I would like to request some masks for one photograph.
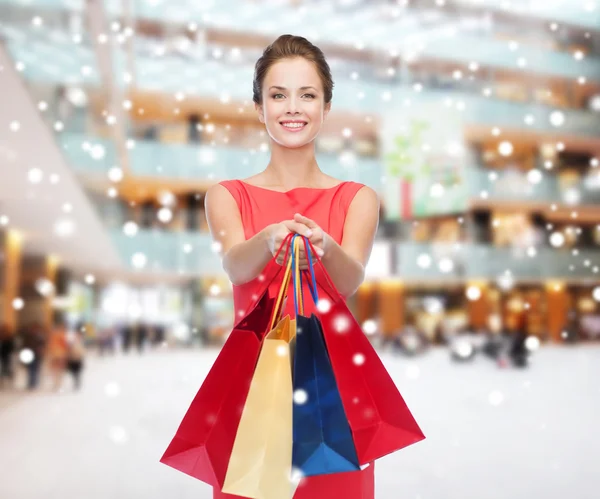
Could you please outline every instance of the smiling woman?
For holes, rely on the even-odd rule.
[[[330,95],[330,90],[326,91],[319,72],[312,61],[298,57],[276,61],[265,75],[263,84],[265,88],[259,100],[254,102],[261,122],[265,124],[272,142],[272,161],[278,157],[288,153],[281,150],[281,148],[303,149],[307,153],[312,150],[314,155],[313,141],[320,131],[331,107],[331,102],[326,100],[325,94]],[[303,133],[293,138],[284,132]]]
[[[265,49],[263,55],[256,63],[253,87],[253,98],[259,121],[264,124],[270,140],[270,160],[264,171],[247,179],[223,181],[209,189],[205,198],[206,214],[211,234],[221,249],[223,266],[232,283],[236,318],[243,317],[256,296],[260,296],[266,290],[260,278],[265,267],[274,257],[289,233],[301,234],[310,240],[316,252],[312,259],[320,259],[339,294],[346,298],[354,293],[363,281],[378,224],[379,200],[374,190],[362,184],[334,178],[321,171],[315,157],[315,141],[331,109],[333,85],[330,69],[322,51],[303,37],[283,35]],[[321,499],[333,497],[348,499],[370,499],[374,497],[374,466],[372,462],[361,470],[337,474],[313,476],[303,479],[293,499]],[[316,283],[319,297],[328,294],[325,274],[319,266],[315,266]],[[287,300],[281,316],[295,317],[293,300]],[[309,316],[316,310],[316,304],[306,298],[303,315]],[[308,269],[308,257],[302,248],[299,255],[300,270]],[[214,489],[214,499],[232,499],[237,497]],[[269,285],[268,295],[276,294],[281,283],[276,280]],[[277,263],[283,264],[283,253],[278,256]],[[304,296],[311,296],[305,282]]]

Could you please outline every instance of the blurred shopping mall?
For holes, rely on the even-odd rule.
[[[334,74],[333,108],[316,143],[318,165],[328,175],[369,185],[381,195],[380,224],[363,285],[347,302],[385,364],[428,439],[377,461],[377,499],[591,499],[598,498],[600,335],[600,0],[0,0],[0,471],[1,499],[210,498],[211,488],[158,462],[234,322],[232,290],[207,227],[203,203],[207,188],[224,179],[244,179],[263,171],[269,160],[269,138],[251,102],[254,63],[269,43],[286,33],[305,36],[325,51]]]
[[[123,341],[123,333],[159,344],[221,344],[233,322],[232,289],[221,266],[219,249],[211,240],[204,213],[206,188],[223,179],[250,177],[267,166],[270,141],[252,105],[253,65],[266,45],[283,33],[302,34],[325,50],[335,76],[333,109],[316,144],[320,168],[333,177],[365,183],[381,193],[380,225],[364,284],[349,302],[354,314],[373,338],[394,340],[408,326],[432,343],[443,343],[456,334],[525,334],[543,343],[588,342],[600,337],[600,6],[595,2],[448,0],[361,1],[123,0],[0,0],[0,90],[2,97],[0,132],[0,321],[14,334],[35,324],[49,330],[58,319],[84,331],[86,344]]]

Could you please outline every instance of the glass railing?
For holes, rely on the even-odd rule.
[[[422,92],[416,93],[411,87],[364,81],[357,82],[342,78],[336,80],[333,103],[334,110],[384,114],[389,109],[399,109],[406,100],[435,100],[441,105],[448,98],[465,103],[463,116],[465,124],[486,125],[535,131],[571,133],[580,135],[595,136],[600,128],[600,115],[585,110],[563,109],[564,123],[559,129],[551,124],[550,115],[556,108],[529,102],[516,102],[484,97],[480,92],[473,94],[460,89],[433,89],[424,84]],[[214,61],[201,62],[195,67],[180,61],[152,61],[139,58],[137,62],[139,87],[162,91],[176,92],[186,88],[189,93],[210,96],[216,99],[228,99],[242,101],[251,99],[252,68],[226,68],[224,64]],[[531,125],[525,125],[525,115],[531,115]],[[210,74],[212,78],[203,78],[201,74]],[[244,86],[238,82],[248,82]],[[488,85],[493,88],[493,81]],[[600,75],[600,64],[597,69]]]
[[[441,245],[410,243],[398,243],[396,247],[397,266],[394,276],[407,281],[455,281],[484,279],[507,284],[512,280],[583,279],[597,279],[597,274],[592,271],[594,267],[600,265],[600,249],[580,250],[575,256],[570,252],[547,248],[537,248],[536,253],[532,258],[525,250],[502,248],[479,244]],[[120,255],[128,267],[139,270],[161,272],[175,272],[187,275],[205,276],[224,275],[220,254],[214,251],[211,235],[203,232],[169,232],[158,230],[139,230],[135,236],[129,237],[121,230],[113,229],[112,236]]]
[[[591,81],[600,79],[600,59],[588,57],[581,61],[574,58],[572,54],[545,50],[531,46],[520,46],[515,50],[510,49],[507,41],[469,34],[458,29],[453,36],[429,36],[422,54],[437,60],[445,60],[468,65],[474,61],[501,69],[510,69],[573,79],[584,77]],[[186,68],[199,62],[163,57],[158,60],[136,56],[137,78],[150,88],[159,87],[165,91],[170,91],[168,74],[177,77],[178,91],[181,91],[181,75],[185,74]],[[183,23],[193,20],[195,14],[200,18],[206,9],[192,7],[171,1],[167,4],[156,0],[139,0],[135,9],[137,17],[163,21],[167,20]],[[227,2],[220,1],[211,6],[209,19],[203,22],[206,26],[224,29],[234,29],[259,34],[260,23],[245,21],[243,17],[231,18]],[[363,40],[367,48],[387,52],[391,46],[398,43],[398,30],[393,28],[393,23],[384,23],[373,38],[372,34]],[[319,39],[320,43],[341,43],[347,33],[334,31],[323,25]],[[49,79],[61,76],[55,71],[35,71],[35,59],[31,69],[33,76],[44,75]],[[274,9],[273,15],[286,19],[286,10],[294,17],[293,11],[281,6]],[[49,0],[32,0],[27,6],[41,4],[45,9],[53,3]],[[120,2],[108,2],[109,11],[116,15],[120,9]],[[283,31],[280,23],[271,23],[274,38]],[[0,4],[14,5],[15,10],[21,5],[15,0],[0,0]],[[45,58],[40,62],[56,67],[56,63],[48,64],[61,56]],[[154,67],[159,67],[162,78],[154,78]],[[26,50],[20,58],[31,59]],[[123,61],[115,61],[116,66],[123,68]],[[235,77],[235,82],[252,80]],[[260,31],[261,36],[268,35],[268,29]],[[314,24],[318,26],[323,20],[316,18]],[[71,56],[73,52],[67,50],[63,57]],[[229,24],[218,21],[227,18]],[[68,2],[57,3],[58,8]],[[94,74],[88,74],[86,78],[93,78]],[[53,47],[47,46],[45,50],[50,51]],[[18,28],[4,26],[10,30]],[[222,17],[218,12],[227,13]],[[75,58],[71,57],[71,62],[75,63]],[[74,8],[79,8],[77,1]],[[164,83],[162,76],[167,76]]]
[[[227,179],[232,178],[244,178],[262,171],[268,162],[270,152],[251,151],[247,149],[232,147],[215,147],[204,145],[167,145],[152,141],[137,141],[130,153],[132,171],[138,175],[156,175],[177,178]],[[318,154],[317,159],[321,168],[328,174],[336,177],[368,184],[376,187],[381,184],[381,170],[378,160],[347,155]]]
[[[510,12],[522,16],[592,29],[596,29],[600,24],[600,14],[597,7],[591,2],[572,2],[568,0],[554,0],[543,2],[536,0],[522,0],[510,5]],[[205,11],[211,11],[211,24],[217,27],[230,27],[222,20],[231,18],[222,14],[229,14],[240,7],[240,0],[221,0],[217,2],[207,2],[207,8],[201,4],[197,7],[186,0],[182,1],[169,0],[166,10],[165,3],[159,0],[136,0],[134,10],[138,16],[154,19],[159,21],[186,22],[192,19],[200,18]],[[16,0],[0,0],[0,4],[24,6],[33,6],[39,9],[48,9],[78,11],[83,11],[85,4],[85,0],[29,0],[23,3]],[[484,8],[494,11],[505,12],[506,6],[498,0],[455,0],[455,4],[471,7]],[[107,6],[112,14],[121,14],[121,2],[114,0],[107,0]],[[246,26],[249,30],[251,26],[247,19],[242,18],[242,22],[246,20]],[[215,3],[219,10],[214,10]]]
[[[510,129],[589,136],[596,136],[600,126],[599,114],[581,110],[563,109],[564,123],[558,128],[551,124],[550,117],[555,108],[532,103],[521,103],[483,97],[480,93],[471,93],[461,89],[432,89],[425,84],[422,92],[418,93],[404,86],[364,81],[353,81],[338,77],[334,94],[334,110],[385,114],[388,109],[398,108],[407,100],[432,100],[441,104],[445,100],[461,101],[464,105],[463,118],[465,125],[494,126]],[[232,67],[217,61],[191,62],[173,58],[153,59],[141,56],[136,58],[136,84],[140,90],[152,90],[166,92],[183,92],[188,95],[199,95],[217,100],[249,101],[251,97],[251,83],[254,69],[250,66]],[[58,36],[63,41],[51,42],[48,34],[19,37],[16,28],[3,26],[13,60],[22,64],[22,71],[26,79],[36,82],[76,85],[99,85],[100,79],[93,50],[85,45],[73,45],[66,34]],[[124,63],[122,57],[114,57],[114,64],[121,67]],[[115,71],[120,84],[124,84],[121,71]],[[589,60],[582,67],[592,67]],[[525,125],[526,115],[531,125]],[[239,81],[248,83],[240,86]],[[596,69],[600,75],[600,66]]]
[[[220,255],[212,249],[212,240],[210,234],[198,232],[167,232],[159,230],[139,230],[135,236],[127,236],[122,230],[114,229],[111,234],[119,253],[126,265],[130,268],[146,272],[150,271],[159,272],[179,273],[185,275],[193,275],[200,277],[223,275]]]
[[[557,175],[541,169],[534,175],[515,170],[496,170],[478,167],[467,167],[467,182],[469,186],[469,190],[471,198],[511,201],[527,201],[541,203],[555,203],[571,205],[600,205],[600,188],[595,188],[583,180],[568,188],[561,188]]]
[[[510,4],[510,12],[520,16],[552,22],[560,24],[568,24],[585,28],[596,29],[600,26],[600,12],[593,2],[575,2],[568,0],[553,0],[549,1],[531,0],[521,0]],[[504,14],[506,11],[507,3],[496,0],[454,0],[454,4],[462,5],[468,8],[474,7],[479,8],[484,8]]]
[[[508,41],[504,41],[463,34],[459,33],[451,38],[429,40],[423,54],[436,59],[450,60],[467,65],[474,61],[501,69],[517,70],[553,76],[576,79],[583,76],[590,80],[598,80],[600,73],[600,60],[596,58],[588,58],[582,61],[576,60],[572,54],[559,52],[555,52],[521,44],[516,51],[510,50]]]
[[[21,7],[34,7],[41,9],[69,10],[72,11],[83,11],[85,4],[85,0],[28,0],[24,1],[14,0],[0,0],[0,5],[11,5]]]
[[[269,152],[253,152],[247,149],[231,147],[215,147],[206,145],[164,144],[155,141],[139,140],[131,143],[129,154],[129,165],[133,175],[141,177],[161,177],[174,180],[181,179],[200,180],[208,182],[234,178],[243,178],[259,173],[268,164]],[[83,134],[62,133],[59,137],[60,142],[71,165],[78,173],[107,174],[110,168],[118,164],[116,158],[116,148],[113,141]],[[359,182],[380,190],[382,173],[380,162],[376,159],[361,158],[350,154],[318,154],[317,159],[321,168],[328,174],[338,178]]]
[[[600,61],[583,64],[576,62],[571,55],[546,51],[532,47],[523,47],[517,52],[511,52],[507,44],[490,38],[471,36],[457,30],[454,36],[435,36],[440,30],[416,38],[427,43],[423,54],[433,58],[457,62],[484,61],[488,64],[501,68],[517,69],[517,58],[524,57],[527,61],[527,69],[533,72],[575,78],[582,76],[597,78]],[[410,44],[409,40],[403,40],[402,34],[405,29],[399,21],[382,23],[379,28],[366,35],[364,27],[370,23],[336,12],[338,30],[331,26],[331,15],[316,7],[305,11],[302,23],[315,27],[320,43],[354,46],[358,40],[362,41],[366,49],[386,52],[391,47]],[[255,8],[248,6],[244,9],[236,2],[220,1],[214,3],[210,8],[197,10],[199,18],[206,10],[208,14],[203,23],[212,28],[246,32],[275,37],[286,31],[284,26],[298,17],[298,10],[281,4],[277,7],[269,6],[270,13],[262,12],[258,21]],[[136,16],[161,22],[168,21],[182,23],[194,18],[195,9],[191,9],[185,4],[173,0],[167,5],[151,0],[136,0]],[[235,16],[229,15],[233,8],[239,13]],[[447,24],[451,26],[457,22],[448,19]],[[293,27],[289,26],[289,30],[293,33]]]
[[[132,143],[132,147],[129,151],[130,168],[133,175],[141,177],[155,177],[174,180],[187,179],[209,183],[232,178],[246,178],[263,170],[269,160],[269,153],[234,147],[215,147],[206,145],[166,144],[155,141],[139,140]],[[527,201],[539,203],[600,204],[600,191],[592,189],[580,182],[574,192],[572,188],[567,191],[561,189],[556,175],[540,170],[539,175],[528,175],[520,171],[487,169],[476,165],[465,166],[464,174],[469,198],[512,201]],[[118,164],[114,142],[110,140],[81,134],[62,133],[59,138],[65,154],[75,171],[82,174],[107,175],[110,168]],[[322,170],[329,175],[345,180],[350,180],[366,184],[381,193],[385,177],[383,165],[379,159],[343,154],[318,154],[317,159]]]
[[[467,176],[470,194],[472,198],[514,201],[549,202],[561,202],[561,194],[556,176],[543,173],[531,183],[526,174],[520,171],[502,170],[501,171],[478,167],[467,167]]]
[[[111,168],[118,165],[117,156],[117,148],[113,140],[90,135],[71,133],[63,133],[57,136],[59,143],[68,162],[76,172],[88,175],[99,175],[106,176]]]
[[[571,252],[548,248],[536,248],[535,253],[527,251],[523,248],[501,248],[485,245],[467,243],[454,245],[441,245],[410,243],[401,243],[396,246],[397,270],[396,275],[402,279],[423,281],[436,280],[482,279],[509,282],[513,279],[527,280],[546,279],[597,279],[597,275],[592,269],[600,264],[600,248],[581,250],[574,256]]]
[[[13,25],[6,23],[0,23],[0,39],[4,39],[7,48],[18,69],[28,81],[61,84],[98,86],[100,82],[100,77],[94,52],[89,42],[85,36],[80,36],[75,44],[74,35],[65,30],[36,27],[29,25]]]

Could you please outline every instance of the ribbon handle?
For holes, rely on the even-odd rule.
[[[277,299],[273,308],[268,331],[272,330],[278,320],[280,320],[280,316],[283,312],[282,305],[284,294],[287,298],[287,288],[289,286],[292,268],[292,258],[287,258],[290,250],[291,244],[287,244],[291,239],[294,233],[291,233],[286,236],[274,258],[276,259],[285,245],[286,245],[286,251],[284,257],[284,261],[287,261],[286,268],[282,282],[279,289]]]
[[[304,303],[302,278],[303,274],[299,267],[299,242],[298,238],[302,239],[305,247],[310,274],[308,284],[311,295],[315,304],[318,304],[318,290],[312,260],[312,253],[306,242],[306,238],[297,234],[292,239],[292,243],[294,247],[293,255],[294,263],[294,301],[296,317],[299,315],[304,315]]]

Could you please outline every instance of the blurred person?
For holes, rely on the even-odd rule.
[[[394,340],[394,345],[396,350],[405,355],[412,356],[424,353],[429,345],[429,340],[424,332],[419,329],[414,323],[408,322],[401,330]]]
[[[478,353],[484,350],[487,339],[485,335],[485,331],[482,328],[478,329],[470,324],[461,328],[449,341],[449,346],[452,360],[462,362],[472,361]]]
[[[143,133],[143,137],[145,140],[152,141],[156,141],[157,139],[158,133],[158,129],[156,125],[157,124],[150,124],[144,129]]]
[[[526,342],[528,335],[524,329],[520,328],[513,336],[508,353],[508,355],[514,367],[527,367],[530,352],[526,346]]]
[[[434,338],[433,340],[435,344],[442,345],[448,345],[450,341],[450,334],[447,325],[443,319],[440,319],[437,323],[434,329]]]
[[[61,84],[56,88],[54,96],[54,108],[55,116],[57,120],[62,122],[65,127],[68,127],[69,121],[73,110],[73,106],[70,101],[68,97],[68,88],[64,85]]]
[[[146,343],[148,336],[148,326],[143,323],[137,325],[136,332],[135,341],[138,353],[140,354],[143,353],[144,347]]]
[[[8,324],[0,324],[0,388],[4,388],[5,382],[12,384],[14,375],[13,371],[12,360],[16,345],[14,336]]]
[[[74,386],[75,391],[81,389],[81,375],[84,365],[84,359],[86,354],[84,333],[79,329],[70,335],[68,340],[67,363],[67,369],[73,378]]]
[[[128,353],[131,346],[133,336],[134,332],[134,327],[130,324],[125,324],[122,330],[122,347],[124,353]]]
[[[570,344],[575,344],[583,338],[583,334],[580,322],[578,317],[577,310],[571,309],[567,315],[567,321],[563,329],[562,333],[562,337],[565,343]]]
[[[495,332],[491,330],[486,332],[485,336],[485,340],[482,347],[482,352],[487,356],[494,360],[497,360],[501,354],[506,342],[503,336],[500,332]]]
[[[253,99],[260,123],[264,124],[270,140],[270,158],[265,170],[247,179],[222,181],[210,188],[205,197],[206,215],[213,240],[221,246],[223,267],[233,285],[235,316],[247,310],[262,285],[259,277],[264,268],[275,256],[288,234],[299,234],[309,239],[315,248],[314,261],[318,258],[326,269],[338,293],[345,299],[354,294],[363,281],[378,225],[379,201],[377,192],[361,183],[340,180],[325,174],[318,165],[315,156],[315,143],[331,108],[333,85],[330,68],[322,51],[303,37],[283,35],[266,48],[256,64],[253,85]],[[344,499],[373,497],[374,464],[356,472],[306,478],[293,499],[323,499],[331,496],[332,489],[351,482],[352,493],[344,493]],[[328,296],[319,265],[316,269],[317,287],[320,296]],[[306,271],[309,267],[308,256],[300,245],[299,268]],[[294,317],[294,299],[288,299],[282,314]],[[310,298],[305,303],[305,315],[309,316],[316,307]],[[269,286],[269,292],[275,293],[280,283],[276,278]],[[215,499],[230,497],[215,489],[213,495]],[[277,264],[284,265],[284,252],[277,254]]]
[[[155,334],[154,338],[154,342],[155,346],[161,346],[166,340],[166,334],[164,325],[160,324],[157,324],[154,328]]]
[[[23,361],[26,366],[28,378],[27,379],[27,390],[34,390],[38,387],[40,379],[40,375],[46,347],[48,340],[48,335],[44,328],[39,322],[35,322],[24,329],[21,336],[21,346],[23,350],[29,350],[32,354],[32,358]]]
[[[107,327],[100,331],[98,338],[98,351],[100,356],[102,356],[106,353],[114,354],[115,350],[115,345],[116,327],[112,326],[111,327]]]
[[[199,336],[201,343],[202,346],[206,346],[211,344],[211,338],[209,328],[205,325],[203,325],[198,328],[199,332]]]
[[[201,140],[201,135],[200,131],[201,125],[201,119],[199,115],[195,113],[193,113],[188,116],[187,123],[188,121],[188,139],[190,143],[195,144],[199,143]]]
[[[62,380],[66,369],[68,345],[67,342],[67,330],[66,325],[62,322],[58,322],[50,333],[47,349],[47,354],[52,382],[52,386],[55,391],[61,390]]]

